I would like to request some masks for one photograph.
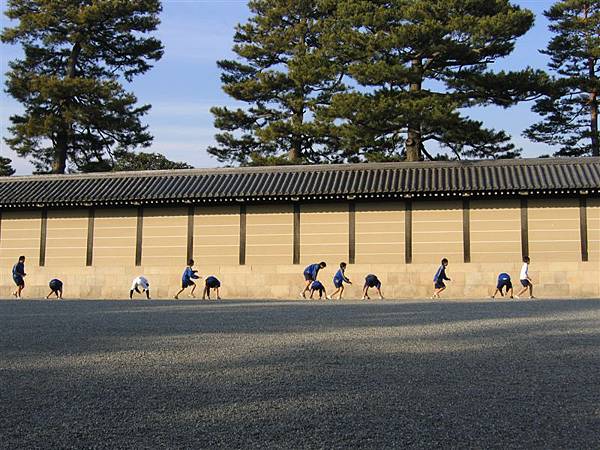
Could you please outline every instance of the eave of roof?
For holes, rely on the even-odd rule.
[[[377,198],[482,196],[503,195],[598,193],[600,186],[600,158],[549,158],[508,160],[398,163],[257,167],[104,173],[85,174],[0,177],[0,204],[3,208],[20,207],[161,204],[224,203],[250,201],[279,201]]]

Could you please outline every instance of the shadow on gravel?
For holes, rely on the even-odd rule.
[[[227,302],[211,304],[192,302],[119,302],[0,302],[0,447],[82,448],[149,447],[187,448],[228,447],[340,448],[419,447],[524,447],[581,448],[598,446],[600,433],[600,300],[568,300],[512,303],[468,302],[437,303],[299,304],[280,302]]]

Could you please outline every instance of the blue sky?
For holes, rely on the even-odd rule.
[[[156,33],[165,46],[165,55],[148,74],[137,77],[127,88],[135,93],[141,103],[149,103],[153,106],[146,120],[155,139],[151,151],[159,152],[174,160],[186,161],[197,167],[219,167],[219,162],[206,153],[205,149],[214,142],[215,130],[209,108],[215,105],[234,105],[233,101],[222,92],[216,60],[234,57],[231,51],[234,26],[249,17],[245,0],[163,0],[162,23]],[[545,68],[546,58],[537,51],[545,47],[550,35],[542,12],[552,4],[553,0],[515,0],[514,3],[532,10],[536,15],[536,25],[517,44],[515,52],[497,65],[515,70],[527,66]],[[521,136],[522,131],[536,120],[536,115],[530,112],[531,105],[527,103],[507,110],[493,107],[481,108],[470,111],[470,117],[485,121],[485,126],[507,130],[513,137],[514,142],[524,149],[523,156],[537,156],[551,151],[544,145],[533,144]],[[20,106],[3,91],[0,95],[0,136],[5,137],[10,115],[19,111]],[[8,61],[20,55],[19,47],[1,45],[0,50],[0,81],[4,86],[4,75],[8,68]],[[19,174],[31,173],[32,167],[26,160],[17,157],[2,140],[0,144],[0,155],[13,158],[13,165]],[[2,13],[0,24],[4,28],[9,22]],[[3,13],[6,6],[6,0],[0,0],[0,7]]]

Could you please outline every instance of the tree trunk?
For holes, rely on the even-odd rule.
[[[63,120],[60,131],[57,133],[54,157],[51,165],[52,173],[59,174],[64,174],[66,170],[66,166],[68,150],[72,140],[71,124],[67,123]],[[67,65],[66,76],[69,80],[76,77],[76,66],[81,50],[81,46],[79,42],[77,42],[73,45]],[[61,110],[64,111],[71,101],[67,98],[61,102]]]
[[[301,164],[303,155],[302,140],[302,127],[304,119],[304,93],[298,93],[301,99],[298,109],[293,110],[292,123],[292,128],[291,147],[288,153],[288,157],[290,161],[296,164]]]
[[[422,144],[421,122],[416,120],[410,122],[408,125],[408,135],[406,143],[406,160],[410,162],[419,161],[423,158],[421,152]],[[410,84],[410,93],[419,93],[422,88],[422,62],[418,59],[412,60],[412,66],[415,76],[417,79]]]
[[[591,108],[591,150],[592,156],[600,156],[600,148],[598,122],[598,96],[597,92],[592,92],[590,98]]]
[[[54,156],[51,167],[52,173],[57,174],[64,174],[66,170],[66,165],[68,149],[68,135],[65,129],[63,129],[57,134]]]
[[[288,157],[290,161],[294,163],[298,163],[300,162],[300,158],[301,152],[297,143],[293,143],[288,153]]]
[[[589,95],[590,111],[591,150],[592,156],[600,156],[600,149],[598,125],[598,93],[594,87]],[[595,82],[597,78],[595,71],[595,58],[591,55],[588,59],[588,74],[591,82]],[[589,3],[584,3],[584,18],[587,24],[589,17]],[[588,40],[590,37],[588,34]]]

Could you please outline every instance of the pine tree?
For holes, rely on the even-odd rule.
[[[525,135],[533,140],[559,146],[557,156],[582,156],[587,155],[600,156],[600,136],[598,128],[598,118],[600,83],[600,0],[564,0],[556,3],[545,13],[550,22],[550,30],[555,34],[544,53],[550,56],[549,67],[555,75],[550,89],[535,103],[533,110],[542,116],[543,120],[535,124],[525,131]]]
[[[127,150],[150,145],[152,138],[140,118],[149,111],[150,105],[136,106],[137,98],[124,90],[119,81],[120,76],[130,83],[135,75],[142,74],[151,69],[151,62],[160,59],[163,53],[161,41],[146,35],[157,28],[161,9],[160,0],[8,0],[5,16],[18,22],[15,26],[4,29],[1,35],[2,42],[22,45],[25,57],[11,62],[6,84],[8,92],[24,106],[25,112],[11,117],[10,136],[5,142],[22,157],[31,157],[39,172],[64,173],[67,168],[102,167],[114,150]]]
[[[4,157],[0,157],[0,176],[9,176],[14,174],[15,172],[11,165],[11,159]]]
[[[543,78],[543,74],[529,69],[519,72],[492,72],[488,66],[512,52],[516,39],[526,33],[533,25],[533,13],[513,5],[507,0],[349,0],[339,4],[338,13],[339,40],[337,53],[350,60],[349,73],[360,86],[356,91],[336,95],[331,112],[343,120],[338,131],[342,146],[351,154],[360,154],[369,159],[405,158],[410,161],[421,160],[423,155],[432,160],[436,150],[448,150],[456,157],[498,158],[515,156],[518,152],[505,132],[484,128],[482,123],[465,116],[463,108],[491,105],[507,107],[534,95],[534,88]]]
[[[169,170],[190,169],[194,167],[184,162],[177,162],[169,160],[163,154],[141,152],[137,153],[129,152],[125,152],[121,155],[117,155],[115,163],[112,169],[115,171],[131,171],[154,170]]]
[[[278,164],[343,160],[333,129],[333,123],[327,119],[321,120],[322,112],[328,108],[333,95],[343,90],[341,70],[328,50],[336,1],[326,0],[250,0],[249,5],[252,16],[247,23],[237,26],[233,49],[239,59],[218,61],[224,91],[233,98],[248,105],[235,109],[215,107],[211,110],[215,117],[215,124],[222,132],[216,135],[217,146],[209,147],[208,152],[224,162],[243,164]]]

